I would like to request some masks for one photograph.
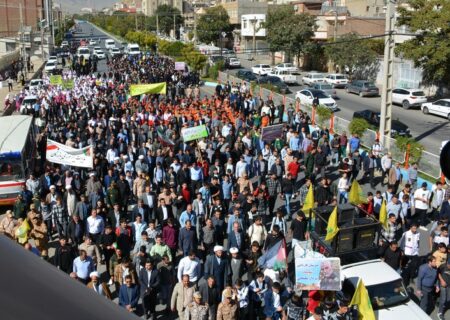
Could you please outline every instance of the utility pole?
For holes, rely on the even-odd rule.
[[[26,49],[24,41],[24,30],[25,32],[23,17],[22,7],[22,3],[20,1],[19,6],[20,26],[20,44],[21,50],[22,64],[23,62],[22,69],[22,73],[24,68],[25,70],[25,79],[29,78],[28,77],[27,58]]]
[[[156,14],[156,28],[157,28],[156,32],[159,37],[160,32],[159,29],[159,16],[160,15]]]
[[[383,69],[384,73],[383,78],[383,83],[381,104],[380,127],[380,141],[386,150],[390,150],[390,138],[392,114],[392,101],[393,79],[394,54],[395,43],[393,35],[393,32],[395,20],[395,4],[394,0],[388,0],[387,5],[385,33],[385,41],[384,56]]]
[[[138,31],[139,29],[138,28],[138,24],[137,13],[135,13],[135,30]]]
[[[256,26],[257,20],[255,16],[254,18],[250,20],[251,23],[253,27],[253,31],[252,48],[252,54],[253,60],[256,53]]]
[[[176,34],[176,15],[174,12],[173,17],[173,23],[174,37],[175,41],[177,39]]]
[[[337,7],[335,7],[334,12],[335,16],[334,17],[334,33],[333,37],[335,43],[337,39],[337,35],[338,19],[338,14]]]
[[[195,11],[194,12],[194,44],[197,44],[198,39],[197,34],[197,17]]]

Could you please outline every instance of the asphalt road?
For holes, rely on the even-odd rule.
[[[419,111],[413,110],[406,111],[399,107],[394,107],[394,117],[397,117],[410,126],[410,129],[414,137],[418,137],[421,142],[427,146],[427,150],[437,152],[439,151],[440,143],[444,136],[450,136],[450,126],[447,120],[432,116],[424,115]],[[364,98],[346,93],[345,90],[337,89],[339,98],[338,103],[341,110],[336,114],[346,119],[351,119],[354,111],[368,109],[376,111],[380,109],[380,98]],[[88,23],[80,24],[83,32],[75,34],[75,39],[93,38],[102,40],[98,45],[103,48],[106,54],[108,52],[104,47],[104,39],[110,38],[101,31]],[[429,232],[424,230],[420,230],[421,237],[424,241],[420,241],[420,255],[423,256],[429,252],[428,243]],[[157,305],[158,319],[174,319],[163,314],[164,305]],[[98,71],[103,72],[107,71],[106,60],[101,60],[98,64]],[[205,86],[202,90],[202,94],[211,94],[214,89]],[[292,86],[290,96],[294,96],[296,91],[300,90],[301,86]],[[241,62],[246,67],[256,64],[242,59]],[[363,185],[364,192],[370,191],[375,192],[369,185]],[[283,202],[280,197],[276,202],[276,207],[282,206]],[[431,314],[432,319],[437,319],[436,310]],[[104,266],[100,265],[99,271],[104,272]],[[379,190],[384,191],[384,188],[378,185]],[[121,46],[121,43],[116,43],[117,48]],[[50,254],[53,255],[54,250],[50,249]],[[93,32],[92,37],[90,34],[92,28]],[[229,71],[234,74],[236,70]],[[289,261],[293,257],[289,255]],[[303,174],[299,176],[302,178]]]
[[[412,136],[424,146],[425,150],[438,155],[439,154],[442,141],[450,139],[450,123],[447,119],[438,117],[433,115],[425,115],[418,109],[412,109],[406,110],[399,106],[394,105],[393,110],[393,119],[398,119],[409,126]],[[351,121],[354,111],[370,110],[379,112],[381,107],[381,97],[360,97],[354,94],[347,93],[344,89],[336,89],[338,97],[337,102],[339,109],[336,113],[337,116]],[[259,62],[257,57],[257,61],[249,61],[242,56],[240,60],[243,67],[249,69]],[[289,88],[293,92],[287,95],[295,99],[295,93],[305,87],[301,85],[294,85]],[[301,83],[302,75],[297,75],[298,83]],[[231,74],[235,74],[237,69],[226,71]],[[267,63],[267,59],[263,62]]]

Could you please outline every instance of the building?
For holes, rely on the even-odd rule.
[[[245,52],[256,52],[256,50],[267,50],[268,46],[267,42],[265,41],[266,33],[266,29],[261,26],[266,20],[266,14],[247,14],[241,16],[241,50]]]
[[[37,22],[42,19],[44,12],[44,0],[0,0],[0,37],[16,37],[21,27],[21,22],[25,26],[31,27],[33,31],[37,31]]]
[[[337,0],[338,5],[347,7],[349,12],[352,16],[363,17],[385,17],[385,0]]]
[[[168,5],[172,7],[177,8],[181,13],[185,12],[183,10],[183,1],[181,0],[142,0],[142,13],[147,16],[151,16],[155,15],[156,10],[159,6],[164,5]]]

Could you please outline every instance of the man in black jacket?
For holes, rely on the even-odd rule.
[[[151,260],[147,260],[145,263],[145,268],[141,269],[139,273],[139,279],[140,289],[142,301],[144,312],[146,319],[153,319],[155,312],[155,308],[157,301],[156,297],[159,290],[160,285],[159,272],[155,269]]]
[[[78,215],[73,215],[68,227],[68,235],[73,245],[77,247],[83,242],[83,237],[85,234],[85,225]]]
[[[61,237],[59,241],[59,246],[56,248],[54,258],[54,265],[59,269],[69,274],[73,271],[73,260],[75,259],[76,255],[74,250],[73,247],[67,244],[67,238],[63,237]]]

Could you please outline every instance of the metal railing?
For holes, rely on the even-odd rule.
[[[440,170],[439,155],[433,154],[424,150],[419,161],[419,171],[436,179],[440,178],[441,173]],[[293,98],[282,95],[264,88],[261,88],[257,85],[252,85],[252,92],[254,96],[262,97],[266,101],[270,96],[275,104],[284,103],[286,105],[292,104],[296,107],[297,101]],[[384,153],[389,151],[391,154],[394,161],[404,163],[405,161],[405,152],[399,149],[394,138],[390,137],[384,137],[390,140],[390,150],[383,150]],[[370,150],[374,142],[377,137],[377,133],[373,130],[368,129],[361,138],[361,145],[362,145]],[[334,131],[337,133],[349,132],[348,128],[350,121],[336,116],[334,118]],[[223,72],[219,72],[218,80],[222,83],[230,82],[235,84],[245,82],[243,80]],[[311,105],[299,105],[300,110],[305,111],[311,116],[312,112],[312,108]]]

